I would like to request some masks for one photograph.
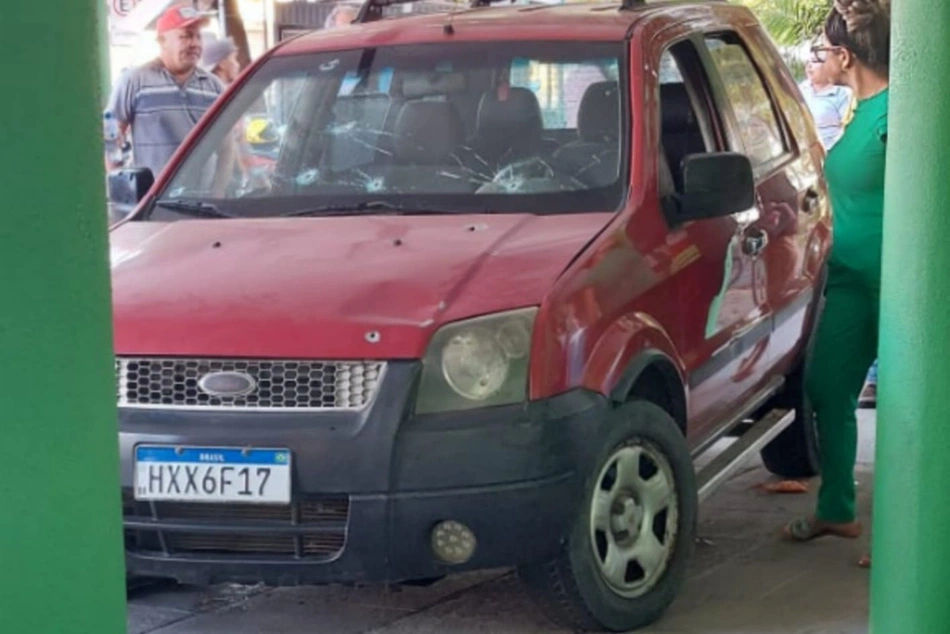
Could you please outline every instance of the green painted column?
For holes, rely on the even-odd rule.
[[[108,4],[109,0],[97,0],[97,35],[99,43],[97,47],[99,59],[99,70],[98,74],[100,105],[101,109],[105,109],[111,90],[112,83],[111,74],[110,49],[109,45],[110,39],[108,28],[109,11]]]
[[[59,3],[4,1],[0,13],[0,56],[7,96],[0,101],[0,119],[5,123],[0,138],[0,632],[8,634],[125,634],[126,620],[108,261],[100,113],[98,0],[71,0]]]
[[[947,97],[950,93],[950,3],[946,0],[901,0],[894,3],[887,187],[885,218],[878,424],[875,479],[871,623],[872,634],[916,634],[950,632],[950,499],[946,493],[950,478],[950,237],[950,118],[947,114]]]

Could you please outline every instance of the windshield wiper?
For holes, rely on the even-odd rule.
[[[174,200],[160,200],[155,203],[156,206],[180,212],[189,215],[205,218],[232,218],[234,217],[223,212],[215,204],[194,200],[186,200],[176,199]]]
[[[398,204],[385,201],[371,201],[359,203],[328,205],[298,210],[283,215],[287,217],[302,216],[341,216],[350,215],[355,212],[380,210],[397,215],[448,215],[454,213],[449,210]]]

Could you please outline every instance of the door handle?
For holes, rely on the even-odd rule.
[[[759,255],[765,249],[768,244],[768,235],[764,230],[757,228],[749,228],[744,234],[742,242],[742,248],[745,255],[754,257]]]
[[[818,192],[815,188],[809,188],[802,197],[801,202],[801,209],[804,213],[811,214],[817,210],[820,202],[820,196]]]

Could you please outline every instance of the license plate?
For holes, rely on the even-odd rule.
[[[290,451],[278,449],[249,449],[155,446],[139,445],[135,451],[134,490],[136,500],[151,501],[229,502],[288,504],[291,499]]]

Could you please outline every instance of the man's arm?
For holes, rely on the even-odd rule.
[[[118,137],[115,142],[114,148],[124,148],[127,140],[128,131],[130,127],[129,123],[122,121],[124,122],[118,122]],[[114,161],[107,156],[107,169],[112,169],[122,166],[121,162]]]
[[[223,197],[227,191],[227,187],[230,183],[234,176],[234,168],[237,155],[236,143],[233,134],[227,134],[223,140],[218,152],[218,158],[212,184],[212,192],[217,197]]]
[[[113,161],[109,155],[110,151],[124,146],[134,117],[134,90],[132,72],[127,72],[122,75],[117,82],[110,96],[106,110],[112,113],[118,127],[118,137],[113,144],[108,144],[105,157],[106,169],[108,171],[120,166],[120,163]]]
[[[238,156],[236,141],[232,132],[224,137],[218,150],[214,176],[211,185],[213,194],[218,197],[223,197],[234,175],[234,169]],[[215,74],[207,74],[214,86],[219,98],[227,88]]]

